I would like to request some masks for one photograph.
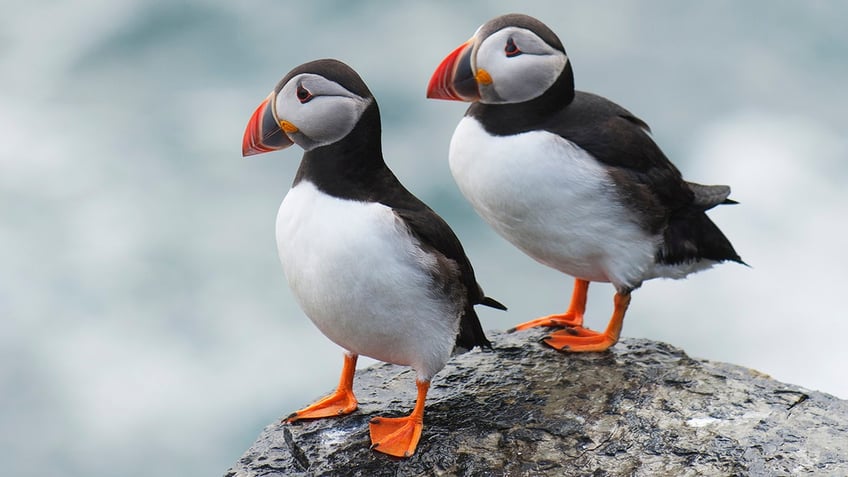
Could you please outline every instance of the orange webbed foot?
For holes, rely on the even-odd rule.
[[[304,419],[313,419],[339,416],[351,413],[357,409],[358,403],[352,391],[337,389],[334,393],[325,397],[309,406],[293,413],[284,420],[289,423]]]
[[[370,421],[369,426],[372,444],[371,449],[390,455],[398,457],[410,457],[415,451],[423,429],[423,419],[412,416],[395,418],[375,417]]]
[[[583,314],[567,313],[550,315],[519,324],[507,331],[510,332],[519,331],[535,327],[565,328],[568,327],[582,327],[583,323]]]
[[[429,381],[416,381],[418,395],[415,407],[410,415],[396,418],[376,417],[370,421],[369,427],[372,445],[370,449],[397,457],[410,457],[415,451],[422,433],[423,423],[424,406],[429,385]]]
[[[584,328],[567,328],[553,333],[541,341],[560,351],[579,352],[594,352],[605,351],[615,344],[619,339],[623,323],[623,319],[630,302],[630,294],[622,294],[616,293],[614,300],[614,311],[606,330],[601,333]]]
[[[583,328],[578,329],[569,329],[556,331],[542,340],[546,344],[560,351],[579,352],[595,352],[607,350],[617,342],[618,337],[609,336],[605,333],[600,333]]]
[[[573,328],[581,328],[583,324],[589,282],[581,279],[576,279],[573,290],[571,301],[566,312],[561,314],[556,314],[550,315],[520,324],[507,331],[509,332],[523,330],[534,327],[550,327]]]
[[[283,420],[288,424],[303,419],[313,419],[339,416],[353,412],[357,409],[358,403],[352,389],[356,363],[358,355],[346,354],[343,367],[342,374],[338,387],[333,393],[306,407],[293,413]]]

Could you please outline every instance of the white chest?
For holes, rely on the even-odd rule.
[[[490,136],[476,119],[465,117],[459,124],[452,139],[450,149],[450,165],[452,173],[461,191],[481,216],[501,235],[523,251],[540,262],[570,275],[594,281],[610,281],[617,285],[627,286],[640,281],[652,265],[657,238],[648,236],[633,222],[633,218],[613,193],[615,186],[603,166],[578,146],[556,135],[540,130],[509,136]]]
[[[288,193],[279,209],[276,230],[279,254],[289,285],[305,313],[326,336],[349,351],[389,362],[437,371],[450,354],[455,340],[459,315],[456,305],[433,291],[431,268],[435,259],[424,252],[390,208],[380,204],[339,199],[325,194],[307,181],[302,181]]]

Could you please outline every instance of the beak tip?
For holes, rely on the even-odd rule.
[[[265,152],[256,144],[256,138],[259,134],[253,121],[248,127],[243,136],[242,151],[242,156],[247,157]]]
[[[273,151],[280,148],[266,147],[260,144],[256,144],[252,141],[246,136],[242,148],[242,157],[247,157],[265,153]]]
[[[445,68],[440,66],[434,73],[429,82],[426,93],[426,99],[456,100],[460,99],[454,94],[450,86],[450,82],[452,79],[452,72]]]

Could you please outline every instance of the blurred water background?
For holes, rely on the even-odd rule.
[[[530,1],[519,5],[504,1],[437,2],[80,0],[3,2],[0,20],[0,463],[7,476],[219,475],[243,453],[263,426],[320,396],[337,384],[342,352],[319,333],[300,312],[284,282],[274,243],[274,217],[300,159],[298,148],[246,160],[240,157],[241,135],[252,110],[290,68],[312,59],[334,56],[357,68],[378,99],[383,115],[385,157],[402,182],[447,219],[464,243],[486,292],[511,307],[508,313],[479,309],[485,329],[498,329],[566,308],[572,280],[533,262],[490,231],[463,200],[448,174],[447,143],[466,105],[425,100],[424,89],[436,64],[487,19],[518,8],[543,20],[559,34],[573,63],[578,88],[602,94],[635,112],[653,127],[656,140],[691,181],[731,184],[740,206],[721,207],[710,213],[752,268],[727,264],[684,281],[652,281],[636,292],[622,334],[670,342],[694,356],[746,365],[780,379],[848,398],[845,296],[848,224],[846,112],[848,75],[848,5],[844,2]],[[589,325],[603,327],[611,309],[612,287],[595,284],[590,290]]]

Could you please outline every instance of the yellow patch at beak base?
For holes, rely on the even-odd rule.
[[[476,72],[475,78],[478,84],[487,85],[492,83],[492,79],[490,75],[486,70],[482,69],[478,69],[477,74]]]
[[[299,131],[299,130],[296,126],[289,122],[285,120],[281,120],[279,124],[282,130],[287,133],[295,133]]]

